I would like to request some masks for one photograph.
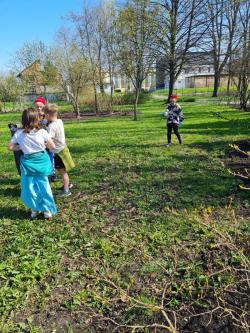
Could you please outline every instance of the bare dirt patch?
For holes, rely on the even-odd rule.
[[[119,109],[119,111],[105,112],[98,114],[91,112],[84,112],[80,113],[80,119],[92,119],[93,117],[98,118],[102,118],[118,116],[126,116],[131,115],[134,113],[131,111],[120,111]],[[61,119],[66,120],[72,120],[76,119],[76,116],[74,112],[61,112],[59,115]]]

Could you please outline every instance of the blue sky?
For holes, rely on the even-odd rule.
[[[81,9],[83,1],[81,0],[0,0],[0,71],[4,71],[9,69],[10,56],[27,41],[41,40],[46,44],[52,44],[56,31],[62,26],[66,24],[63,19],[69,11],[73,11],[77,12]],[[97,3],[97,0],[88,1],[92,4]]]

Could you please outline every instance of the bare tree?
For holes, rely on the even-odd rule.
[[[2,74],[0,77],[0,102],[3,103],[3,107],[5,110],[5,104],[6,102],[10,102],[14,103],[19,95],[22,93],[22,89],[23,87],[17,79],[14,73],[12,72],[11,72],[6,74]]]
[[[70,101],[72,105],[77,118],[81,117],[80,116],[79,101],[79,96],[83,89],[89,86],[91,78],[90,65],[87,59],[83,58],[79,49],[77,45],[72,38],[70,34],[69,30],[62,29],[57,36],[57,45],[54,49],[52,53],[52,61],[58,72],[59,82],[61,86],[64,91],[69,97]]]
[[[99,18],[98,27],[98,31],[102,40],[103,44],[102,53],[102,69],[104,72],[104,77],[109,79],[110,89],[110,112],[112,109],[114,89],[114,78],[116,65],[115,52],[113,52],[115,49],[115,37],[114,39],[115,34],[114,25],[115,12],[114,1],[107,1],[102,4],[101,9],[101,14]]]
[[[132,83],[135,90],[134,109],[134,120],[137,120],[137,107],[139,95],[141,92],[143,82],[146,78],[154,65],[156,52],[152,45],[154,44],[156,33],[155,17],[157,12],[156,8],[150,6],[150,1],[144,0],[132,0],[126,2],[125,6],[119,9],[115,22],[115,48],[113,53],[122,73],[131,80]]]
[[[205,14],[205,8],[206,0],[162,0],[154,2],[155,5],[160,5],[160,10],[157,19],[161,28],[158,31],[156,48],[158,49],[159,53],[158,57],[159,57],[158,65],[169,74],[169,96],[173,93],[174,85],[184,66],[190,57],[190,52],[199,50],[201,42],[208,28],[208,21]]]
[[[98,99],[98,86],[102,94],[104,91],[103,78],[102,59],[103,41],[99,32],[98,25],[100,21],[100,7],[90,7],[84,2],[82,13],[79,15],[75,14],[71,14],[71,20],[74,22],[76,30],[76,41],[77,41],[83,58],[88,58],[91,66],[92,85],[94,93],[95,109],[96,114],[99,112]]]
[[[50,61],[50,48],[41,41],[32,41],[24,43],[22,47],[16,51],[12,59],[11,64],[13,69],[27,86],[31,86],[39,90],[40,87],[43,87],[43,92],[46,97],[47,86],[53,85],[57,83],[57,75],[56,70],[53,66]]]
[[[239,13],[240,4],[241,0],[208,0],[206,5],[208,18],[210,22],[208,32],[208,38],[207,40],[208,50],[212,52],[213,57],[214,77],[214,82],[213,97],[218,97],[218,90],[220,83],[220,78],[223,71],[231,55],[238,44],[238,38],[235,38]]]
[[[11,66],[15,72],[19,72],[26,68],[38,60],[45,64],[49,52],[49,48],[41,41],[32,41],[24,43],[22,47],[16,51],[11,60]]]

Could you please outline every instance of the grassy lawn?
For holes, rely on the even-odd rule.
[[[140,106],[141,111],[138,123],[127,116],[65,122],[67,140],[77,166],[70,175],[74,186],[72,197],[57,201],[59,213],[52,221],[36,220],[31,222],[28,212],[19,200],[19,180],[14,166],[12,154],[7,152],[5,147],[9,139],[8,122],[20,120],[18,113],[0,115],[0,154],[1,158],[0,185],[0,333],[32,333],[171,332],[247,332],[247,305],[249,293],[247,246],[249,239],[249,193],[238,190],[237,181],[228,174],[223,164],[223,159],[230,143],[249,137],[250,113],[236,111],[226,106],[192,103],[183,104],[185,120],[181,130],[185,144],[179,146],[175,137],[170,149],[163,146],[166,140],[165,122],[160,115],[163,110],[163,100],[154,100]],[[59,184],[53,184],[55,191]]]
[[[213,87],[211,86],[209,87],[205,87],[189,88],[185,88],[175,89],[175,92],[181,95],[196,94],[207,94],[212,95],[213,89]],[[154,94],[166,94],[168,93],[168,89],[159,89],[152,93]],[[219,94],[227,91],[227,87],[225,86],[220,86],[218,90]],[[235,86],[231,86],[233,87],[230,87],[230,91],[236,91],[236,87]]]

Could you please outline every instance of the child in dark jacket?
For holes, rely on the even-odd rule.
[[[181,144],[183,143],[182,138],[179,133],[179,128],[183,120],[184,119],[182,110],[180,105],[176,103],[178,98],[177,95],[174,94],[170,96],[170,102],[167,106],[166,109],[165,116],[167,119],[167,143],[166,145],[167,147],[171,145],[171,139],[172,131],[174,131],[174,133],[177,137],[180,145]]]

